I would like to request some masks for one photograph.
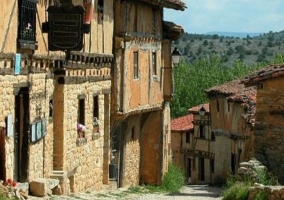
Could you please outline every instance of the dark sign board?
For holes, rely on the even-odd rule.
[[[83,35],[82,28],[83,22],[82,18],[83,16],[79,14],[64,14],[50,13],[49,16],[49,37],[49,50],[53,51],[54,50],[81,50],[82,48],[82,41]]]
[[[48,49],[51,51],[56,51],[60,50],[64,51],[69,50],[73,50],[80,51],[83,46],[83,16],[84,10],[73,7],[73,9],[64,10],[60,8],[53,7],[48,9],[48,24],[49,28],[48,31]]]

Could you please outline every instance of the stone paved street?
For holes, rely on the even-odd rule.
[[[98,192],[86,193],[82,193],[70,196],[54,196],[42,198],[34,197],[30,197],[31,200],[119,200],[117,199],[134,200],[162,200],[221,200],[220,194],[221,192],[221,188],[205,186],[189,185],[191,186],[184,186],[180,191],[180,193],[176,194],[148,194],[130,193],[126,191],[128,190],[123,189],[113,190],[111,191],[107,190]]]

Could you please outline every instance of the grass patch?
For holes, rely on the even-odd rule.
[[[179,168],[173,164],[171,163],[169,163],[169,166],[168,171],[164,176],[164,178],[162,182],[161,189],[166,191],[172,193],[178,192],[183,185],[184,187],[185,181],[185,179],[184,172]]]
[[[240,183],[236,183],[230,187],[227,188],[223,193],[223,200],[247,200],[249,192],[250,185],[244,184],[246,183],[238,182]]]
[[[268,194],[264,191],[263,190],[261,191],[255,196],[255,200],[268,200],[269,198],[268,199]]]
[[[241,178],[238,176],[230,176],[227,180],[223,192],[223,200],[247,200],[249,194],[249,190],[251,186],[253,186],[255,182],[253,178],[249,176]],[[267,171],[266,168],[256,168],[254,171],[256,172],[258,179],[257,177],[257,182],[264,185],[279,185],[277,178]],[[268,200],[268,194],[263,190],[259,190],[256,195],[255,194],[254,200]]]
[[[259,168],[255,169],[256,174],[257,173],[259,180],[258,179],[259,183],[260,183],[264,185],[279,185],[277,178],[272,174],[269,172],[264,168]]]

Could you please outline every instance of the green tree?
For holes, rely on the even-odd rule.
[[[203,45],[206,46],[208,45],[208,41],[206,40],[204,40]]]
[[[248,66],[244,65],[241,60],[235,60],[233,67],[228,67],[224,64],[224,60],[223,60],[216,55],[210,55],[204,58],[200,58],[191,63],[181,63],[178,68],[175,69],[174,74],[174,80],[175,92],[173,101],[171,104],[171,112],[172,118],[178,117],[187,114],[187,110],[192,107],[198,105],[209,101],[205,94],[204,90],[214,86],[219,85],[225,82],[242,77],[263,66],[263,64],[258,65]]]

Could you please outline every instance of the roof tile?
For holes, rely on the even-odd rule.
[[[256,85],[258,82],[267,80],[267,79],[279,77],[284,75],[284,64],[280,64],[282,65],[271,65],[261,69],[253,73],[241,80],[241,83],[243,83],[247,86]]]
[[[174,131],[186,131],[193,130],[194,126],[192,120],[193,122],[193,114],[188,114],[190,115],[187,115],[173,119],[172,121],[171,119],[171,130]]]

